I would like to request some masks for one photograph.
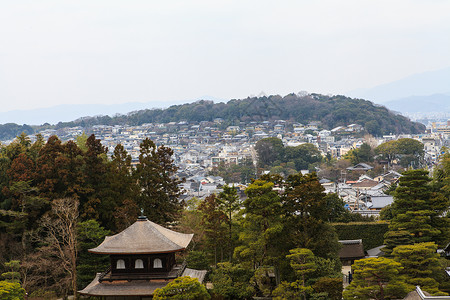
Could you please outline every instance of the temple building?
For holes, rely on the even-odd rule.
[[[78,292],[82,295],[89,296],[102,297],[106,300],[131,300],[139,300],[151,298],[155,290],[165,286],[174,279],[180,276],[189,276],[195,278],[202,282],[206,274],[204,270],[187,269],[185,261],[181,264],[176,264],[175,253],[186,249],[194,235],[175,232],[150,221],[142,215],[135,223],[116,235],[105,237],[104,241],[97,247],[88,251],[96,254],[106,254],[110,256],[110,266],[104,273],[98,273],[92,282],[85,288]]]

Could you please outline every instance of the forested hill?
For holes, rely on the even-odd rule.
[[[384,107],[376,105],[369,101],[349,98],[344,96],[328,96],[317,94],[300,95],[290,94],[283,97],[278,95],[248,98],[240,100],[231,100],[226,103],[215,103],[203,100],[192,103],[180,105],[175,105],[165,109],[150,109],[133,112],[126,115],[89,117],[70,122],[60,122],[54,127],[58,128],[78,126],[107,125],[138,125],[157,122],[161,123],[183,121],[212,121],[217,118],[222,118],[226,124],[237,124],[241,121],[246,122],[252,121],[279,120],[288,120],[305,124],[311,121],[321,121],[324,128],[329,129],[342,125],[359,124],[365,127],[368,132],[374,135],[406,133],[417,133],[425,131],[425,126],[421,124],[412,122],[408,119],[402,116],[394,114]],[[4,135],[0,131],[0,138]]]
[[[425,127],[421,124],[412,122],[404,117],[393,113],[384,107],[375,105],[371,102],[359,99],[354,99],[343,96],[326,96],[318,94],[305,95],[301,96],[290,94],[283,97],[279,95],[248,98],[240,100],[231,100],[226,103],[214,103],[210,101],[199,101],[192,103],[172,106],[166,109],[159,109],[143,110],[112,118],[107,116],[85,119],[72,122],[58,124],[57,128],[69,126],[102,124],[107,125],[125,124],[136,125],[156,122],[191,121],[212,121],[216,118],[222,118],[225,122],[232,124],[239,121],[290,120],[305,124],[311,121],[321,121],[324,126],[329,129],[342,125],[348,125],[354,123],[362,125],[370,132],[376,135],[394,133],[418,133],[424,131]]]

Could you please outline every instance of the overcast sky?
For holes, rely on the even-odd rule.
[[[262,93],[271,94],[283,94],[302,91],[337,94],[360,88],[371,87],[396,80],[412,74],[450,67],[450,1],[440,0],[384,0],[364,1],[360,0],[254,1],[183,0],[133,1],[97,0],[81,1],[15,0],[0,2],[0,111],[54,106],[60,104],[111,103],[165,101],[169,104],[175,101],[199,98],[206,95],[221,99],[241,98]]]

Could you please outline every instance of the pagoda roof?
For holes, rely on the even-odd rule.
[[[156,289],[164,287],[174,279],[166,280],[134,280],[110,281],[100,281],[101,272],[97,274],[93,281],[84,289],[78,292],[81,294],[87,296],[152,296]],[[186,268],[181,276],[189,276],[198,279],[200,283],[202,283],[207,272],[206,270],[198,270]]]
[[[98,247],[89,250],[89,252],[99,254],[141,254],[164,253],[177,252],[185,249],[191,241],[193,234],[188,234],[180,233],[170,230],[150,221],[146,218],[140,218],[136,222],[121,232],[115,235],[105,237],[105,239]]]
[[[146,281],[142,280],[134,281],[129,281],[125,280],[121,281],[107,282],[108,281],[100,282],[99,280],[101,272],[100,274],[99,272],[92,282],[84,289],[78,292],[86,296],[152,296],[156,289],[165,287],[170,281],[164,280],[158,280]]]

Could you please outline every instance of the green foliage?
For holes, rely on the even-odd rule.
[[[204,199],[198,206],[198,210],[201,216],[201,225],[204,230],[205,241],[205,247],[208,251],[208,253],[213,253],[213,261],[215,265],[217,264],[219,255],[219,250],[222,254],[226,246],[227,236],[227,217],[225,213],[219,209],[219,203],[215,194],[212,194]]]
[[[138,197],[138,205],[143,208],[146,215],[153,221],[160,224],[165,224],[169,222],[173,222],[179,215],[184,204],[177,199],[183,193],[178,185],[184,181],[173,177],[177,170],[177,168],[174,164],[172,159],[173,151],[169,148],[163,146],[157,147],[151,139],[145,138],[140,146],[139,163],[133,173],[135,179],[139,186],[140,194]]]
[[[145,123],[168,122],[183,120],[190,121],[212,121],[216,118],[223,118],[226,124],[238,121],[258,121],[271,119],[275,120],[279,119],[305,123],[312,121],[321,121],[324,127],[328,129],[353,123],[363,125],[367,132],[375,136],[386,134],[415,133],[424,132],[425,126],[421,124],[412,122],[404,116],[394,114],[384,107],[375,105],[369,101],[349,98],[341,95],[327,96],[318,94],[302,95],[289,94],[283,97],[277,95],[247,98],[240,100],[231,100],[226,103],[216,103],[204,100],[182,105],[174,105],[166,109],[160,109],[142,110],[132,114],[113,117],[105,116],[96,117],[70,122],[60,122],[54,127],[58,128],[80,126],[129,124],[127,125],[140,125]]]
[[[334,223],[333,226],[336,230],[338,236],[340,240],[347,240],[362,239],[363,241],[364,249],[366,250],[371,249],[383,245],[384,239],[384,235],[388,230],[389,223],[380,221],[381,222],[370,222],[338,223]]]
[[[178,299],[189,300],[202,300],[211,298],[208,292],[204,286],[198,282],[197,278],[192,278],[188,276],[179,277],[170,282],[169,284],[162,288],[155,290],[153,297],[153,299],[158,300],[162,300],[169,299],[174,300]]]
[[[77,265],[78,277],[78,287],[82,288],[89,284],[95,276],[95,274],[106,270],[110,262],[109,257],[104,255],[93,255],[87,251],[89,249],[94,248],[104,241],[105,236],[110,235],[111,232],[102,228],[96,220],[88,220],[83,222],[78,223],[77,228],[79,252]]]
[[[357,164],[363,162],[369,162],[373,161],[374,153],[374,152],[371,147],[371,146],[366,143],[363,143],[359,148],[353,149],[348,152],[344,155],[344,158],[350,160],[352,164]]]
[[[186,258],[187,266],[190,268],[200,270],[209,270],[210,268],[206,253],[203,251],[197,251],[191,250],[188,254]]]
[[[281,207],[280,198],[277,192],[273,190],[274,183],[261,180],[256,180],[244,190],[247,195],[247,199],[243,202],[245,218],[243,220],[244,231],[241,232],[239,238],[244,244],[235,249],[235,253],[238,259],[246,260],[255,268],[259,266],[268,265],[272,264],[272,260],[277,254],[273,240],[282,232],[282,226],[280,222],[280,217]]]
[[[249,283],[254,274],[251,270],[239,264],[232,264],[228,262],[223,263],[219,263],[216,269],[212,272],[211,276],[211,280],[213,285],[212,293],[215,295],[224,297],[226,299],[247,299],[251,297],[255,291],[253,285],[252,287]]]
[[[337,252],[340,247],[337,236],[333,227],[327,222],[329,217],[330,211],[324,191],[315,173],[303,175],[299,173],[288,177],[285,183],[285,191],[282,198],[283,211],[284,217],[283,221],[285,229],[287,233],[287,240],[284,241],[288,247],[292,248],[296,247],[307,248],[313,251],[315,255],[326,258],[333,258],[337,256]]]
[[[228,223],[228,240],[229,256],[230,262],[234,251],[233,238],[233,229],[232,231],[233,223],[233,217],[241,207],[241,203],[235,187],[233,185],[232,187],[225,185],[222,192],[218,196],[217,200],[219,204],[219,209],[226,214],[227,218],[226,222]]]
[[[255,270],[254,275],[251,281],[261,295],[265,297],[269,297],[275,287],[275,282],[272,280],[271,275],[276,273],[274,267],[265,266],[261,266]]]
[[[403,269],[401,264],[391,259],[381,257],[379,258],[370,258],[357,260],[352,267],[354,274],[352,283],[344,290],[343,294],[344,300],[357,299],[365,300],[374,299],[401,299],[410,291],[414,289],[414,287],[407,284],[399,274],[399,272]]]
[[[438,275],[442,270],[439,261],[439,256],[436,252],[438,246],[434,243],[420,243],[412,245],[404,245],[394,248],[392,255],[397,262],[401,263],[403,268],[400,274],[406,275],[406,282],[412,285],[419,286],[424,290],[432,294],[438,295],[442,295],[438,288],[439,284],[436,279]]]
[[[0,281],[0,299],[5,300],[23,300],[24,298],[25,290],[21,287],[19,283],[16,282]]]
[[[54,292],[56,291],[52,291],[41,289],[33,291],[29,294],[29,298],[37,298],[45,300],[53,300],[58,298],[56,293]]]
[[[302,170],[311,169],[314,164],[323,160],[320,152],[313,144],[304,144],[293,147],[289,146],[285,147],[280,139],[273,137],[263,139],[257,142],[255,146],[258,156],[258,163],[260,167],[269,167],[272,173],[284,175],[291,175]]]
[[[315,256],[314,259],[314,263],[316,267],[315,271],[311,275],[312,281],[316,281],[323,277],[335,278],[339,278],[342,283],[342,263],[338,257],[334,258],[324,258]]]
[[[280,284],[273,292],[274,299],[306,299],[308,295],[310,299],[342,299],[342,283],[341,264],[333,260],[316,257],[309,249],[301,248],[291,249],[289,255],[285,256],[290,260],[290,264],[296,274],[297,280],[289,283],[285,281]],[[313,277],[317,277],[319,280],[309,280]],[[336,278],[331,278],[327,276],[333,276]],[[315,282],[313,286],[310,285]]]
[[[255,148],[257,152],[258,156],[258,161],[261,166],[270,166],[276,161],[281,161],[284,156],[284,146],[281,140],[272,136],[271,138],[266,138],[261,140],[256,143]]]
[[[435,169],[433,176],[433,189],[442,193],[447,197],[450,197],[450,153],[448,148],[444,147],[441,150],[442,154],[439,159],[439,165]]]
[[[221,163],[217,166],[213,167],[213,168],[210,174],[214,176],[221,176],[227,184],[240,182],[245,184],[250,183],[253,178],[255,178],[255,168],[251,159],[245,159],[236,164],[229,164]]]
[[[396,242],[392,240],[396,235],[404,240],[405,235],[400,233],[404,231],[410,233],[412,243],[416,243],[433,241],[440,245],[443,245],[448,242],[450,230],[448,218],[444,217],[444,212],[447,210],[450,203],[449,199],[440,194],[433,192],[433,187],[428,183],[432,180],[427,176],[428,172],[424,170],[410,170],[403,173],[398,186],[394,194],[394,201],[391,209],[392,219],[389,227],[389,231],[398,232],[397,234],[389,234],[390,240],[386,242],[386,253],[389,254],[395,246],[400,245],[402,241]]]
[[[289,259],[291,267],[294,269],[296,276],[302,280],[302,284],[305,285],[307,275],[313,272],[317,269],[314,259],[315,258],[313,253],[310,249],[303,248],[290,249],[290,254],[285,257]]]
[[[12,139],[22,133],[26,133],[28,135],[32,135],[35,131],[31,126],[24,124],[25,125],[20,125],[12,123],[7,123],[5,124],[0,124],[0,140],[8,140]]]
[[[381,249],[385,254],[385,256],[390,257],[392,252],[395,247],[402,245],[408,245],[413,243],[413,239],[412,235],[409,231],[403,230],[390,230],[385,233],[384,238],[384,242],[385,246]]]
[[[300,299],[303,297],[303,299],[306,299],[306,295],[312,294],[313,290],[314,289],[310,286],[306,286],[302,285],[301,281],[299,280],[298,280],[294,282],[288,282],[284,281],[280,284],[277,287],[272,293],[273,297],[274,300]]]
[[[346,219],[351,212],[348,211],[345,207],[345,202],[340,198],[338,194],[334,193],[328,193],[330,194],[326,194],[325,198],[327,205],[329,213],[328,216],[328,221],[331,222],[338,222]]]
[[[342,277],[337,278],[321,277],[313,286],[313,290],[314,288],[315,293],[323,293],[326,298],[323,299],[334,300],[341,300],[342,298],[343,288]]]
[[[390,204],[381,209],[380,214],[379,213],[380,220],[387,221],[391,220],[393,218],[392,209],[392,205]]]
[[[394,140],[386,142],[380,145],[375,149],[375,153],[379,155],[379,158],[386,160],[390,163],[393,163],[394,159],[400,160],[400,164],[404,167],[407,167],[411,165],[415,168],[418,168],[423,161],[424,153],[424,145],[420,142],[416,140],[408,138],[401,138],[403,139]]]
[[[8,272],[2,273],[1,276],[7,280],[9,282],[19,282],[20,278],[21,277],[19,272],[20,268],[20,261],[18,260],[11,260],[11,261],[4,263],[5,268],[9,271]]]
[[[84,152],[86,152],[88,149],[87,145],[86,145],[88,138],[87,134],[84,131],[82,134],[76,137],[76,143],[79,148]]]

